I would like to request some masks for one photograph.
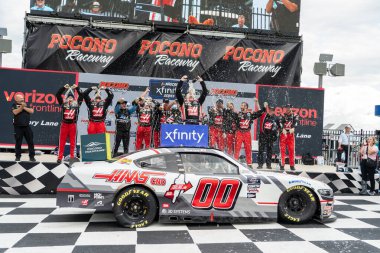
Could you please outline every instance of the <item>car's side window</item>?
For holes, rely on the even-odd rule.
[[[222,157],[216,155],[204,153],[181,153],[181,158],[185,172],[185,173],[202,174],[238,174],[238,167]]]
[[[142,168],[165,171],[170,172],[178,172],[177,160],[177,156],[174,154],[166,154],[162,155],[152,156],[149,157],[140,159],[136,161],[136,165],[141,168]]]

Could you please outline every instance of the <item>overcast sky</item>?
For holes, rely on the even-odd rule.
[[[318,60],[320,53],[330,53],[334,54],[333,62],[346,64],[346,77],[324,77],[325,99],[325,123],[351,123],[355,129],[361,129],[369,130],[380,129],[380,118],[374,117],[374,108],[376,104],[380,104],[380,56],[378,46],[380,42],[380,0],[365,0],[359,1],[337,0],[303,0],[301,11],[301,31],[304,43],[303,64],[302,87],[318,87],[318,78],[313,73],[314,62]],[[13,53],[3,56],[3,66],[10,67],[21,67],[21,53],[24,25],[23,20],[28,7],[29,0],[16,0],[6,1],[2,0],[0,12],[0,27],[8,27],[8,38],[13,39]]]

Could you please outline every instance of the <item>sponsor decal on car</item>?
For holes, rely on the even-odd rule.
[[[256,184],[260,185],[261,183],[261,179],[253,176],[247,175],[247,183],[250,184]]]
[[[306,184],[310,186],[312,185],[308,182],[304,180],[300,179],[295,179],[297,180],[291,180],[290,179],[289,184]]]
[[[247,187],[256,188],[260,188],[261,184],[247,184]]]
[[[190,181],[186,182],[185,180],[185,176],[184,174],[180,174],[174,181],[174,183],[170,185],[169,190],[165,192],[165,197],[172,200],[172,203],[175,203],[177,199],[180,195],[182,192],[186,192],[187,191],[193,187]]]
[[[85,200],[81,200],[81,205],[84,206],[88,206],[89,200],[90,199],[83,199]]]
[[[159,186],[163,186],[166,185],[166,179],[164,178],[151,178],[150,181],[151,185]]]
[[[163,209],[162,212],[162,214],[172,214],[185,215],[189,215],[191,214],[191,210],[184,210],[168,209]]]
[[[122,164],[131,164],[132,162],[132,160],[130,159],[124,158],[120,160],[119,163]]]
[[[75,199],[74,195],[68,195],[68,203],[73,203]]]
[[[247,193],[247,198],[256,198],[256,193]]]
[[[99,202],[98,200],[95,204],[95,208],[96,207],[104,206],[104,203],[101,199]]]
[[[94,179],[105,179],[106,182],[119,183],[128,183],[145,184],[151,176],[164,176],[167,174],[163,172],[151,172],[143,171],[143,172],[135,170],[130,170],[126,169],[128,170],[115,170],[110,174],[104,174],[98,173],[93,176]]]
[[[104,195],[103,197],[102,193],[94,193],[94,199],[104,199]]]
[[[329,216],[331,215],[333,210],[333,206],[327,205],[323,208],[323,215],[325,216]]]
[[[248,184],[247,187],[247,192],[250,193],[255,193],[259,192],[259,188],[260,186],[259,184],[257,188],[257,185]]]

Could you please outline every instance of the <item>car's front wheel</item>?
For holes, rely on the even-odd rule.
[[[114,204],[113,209],[114,215],[117,221],[121,226],[129,228],[134,228],[143,227],[147,226],[153,222],[157,213],[157,203],[156,199],[151,192],[142,187],[135,186],[124,189],[120,192],[114,200]]]
[[[317,208],[317,204],[316,199],[314,195],[311,190],[304,186],[293,186],[285,191],[280,198],[278,207],[279,211],[279,216],[281,220],[292,223],[303,223],[307,222],[312,219],[315,213]]]

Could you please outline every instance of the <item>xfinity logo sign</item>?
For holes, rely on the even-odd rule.
[[[149,82],[150,93],[148,94],[154,99],[162,99],[166,98],[171,99],[175,99],[175,93],[178,82],[178,80],[159,80],[151,79]],[[188,84],[184,84],[183,88],[182,89],[182,93],[187,93],[188,88]]]
[[[208,147],[208,127],[201,125],[177,125],[163,124],[161,130],[161,146],[172,147]]]

